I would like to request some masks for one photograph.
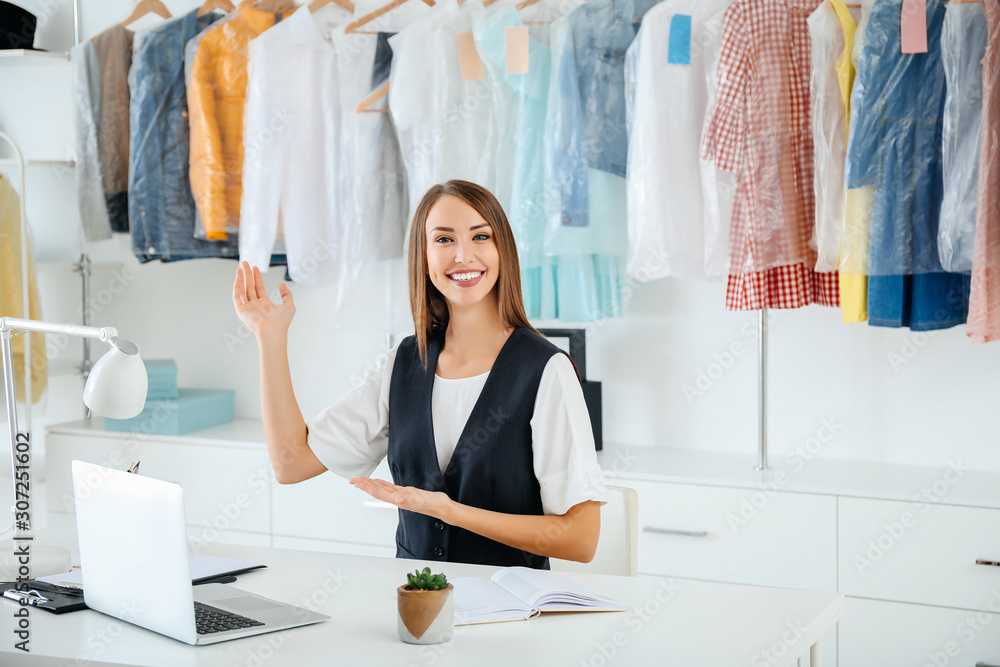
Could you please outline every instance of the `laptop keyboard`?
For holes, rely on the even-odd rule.
[[[253,619],[207,605],[199,602],[194,602],[197,633],[200,635],[264,625],[264,623]]]

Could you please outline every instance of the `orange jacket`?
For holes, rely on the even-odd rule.
[[[247,2],[243,2],[231,18],[207,30],[199,43],[192,63],[188,97],[190,132],[190,181],[196,204],[208,240],[226,240],[229,232],[237,232],[239,224],[242,191],[243,139],[243,119],[247,81],[248,43],[275,24],[279,15],[254,8]]]

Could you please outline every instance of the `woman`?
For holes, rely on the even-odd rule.
[[[383,368],[373,371],[362,386],[306,424],[294,398],[287,359],[287,333],[295,308],[287,285],[280,285],[282,305],[274,305],[266,295],[259,270],[243,262],[235,277],[234,301],[238,315],[256,336],[260,351],[263,424],[272,465],[279,483],[295,483],[331,470],[374,497],[400,507],[396,557],[547,568],[549,557],[588,562],[593,558],[600,530],[600,504],[606,500],[582,390],[570,359],[529,325],[523,311],[517,254],[510,226],[498,201],[484,188],[462,180],[432,187],[417,207],[410,230],[409,253],[410,298],[416,333],[392,349]],[[395,484],[367,477],[386,455]]]

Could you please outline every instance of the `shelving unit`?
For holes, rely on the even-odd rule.
[[[60,52],[40,51],[24,49],[6,49],[0,51],[0,62],[7,62],[19,58],[36,59],[42,62],[50,61],[53,62],[69,62],[69,52]]]

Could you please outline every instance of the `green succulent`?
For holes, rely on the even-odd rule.
[[[431,569],[426,567],[422,570],[415,570],[413,574],[407,573],[407,581],[410,588],[418,590],[443,590],[449,585],[445,574],[431,574]]]

